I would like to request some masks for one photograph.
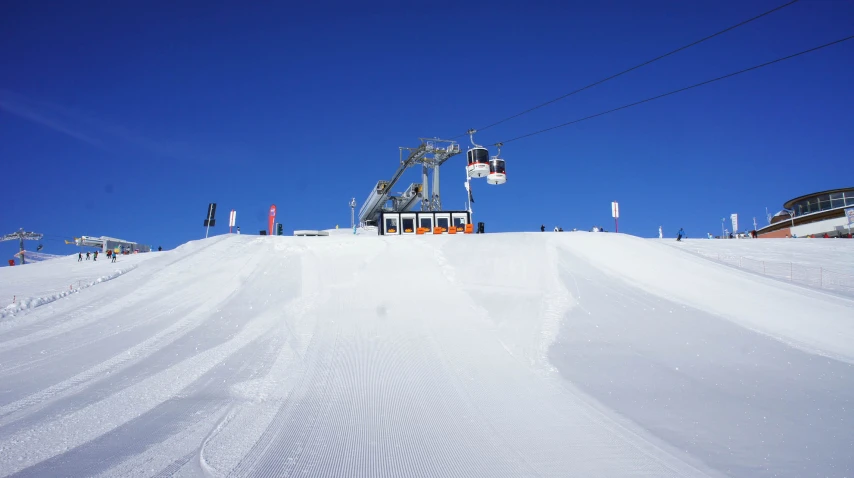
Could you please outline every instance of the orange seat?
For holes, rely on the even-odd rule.
[[[466,234],[470,234],[473,233],[473,224],[469,223],[465,225],[465,232]]]
[[[386,232],[393,234],[397,232],[396,229],[392,228],[391,228]]]
[[[425,228],[420,228],[420,227],[416,229],[416,233],[417,235],[421,235],[425,234],[426,230]]]
[[[411,233],[413,232],[412,229],[411,229],[408,228],[403,231],[406,233]]]
[[[442,234],[443,232],[443,228],[436,226],[433,231],[434,234]]]
[[[457,232],[457,228],[453,226],[449,228],[448,233],[451,234],[456,234]]]

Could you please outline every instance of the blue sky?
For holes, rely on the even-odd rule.
[[[204,236],[203,220],[208,202],[218,203],[216,235],[227,232],[227,211],[236,208],[242,233],[265,229],[268,206],[275,202],[286,231],[349,225],[349,199],[362,203],[377,180],[390,178],[398,163],[398,146],[417,146],[419,137],[451,137],[488,124],[659,55],[779,5],[784,1],[614,1],[594,2],[309,2],[309,6],[284,2],[21,2],[0,6],[0,150],[5,178],[0,234],[23,228],[45,233],[45,252],[75,252],[60,239],[83,235],[107,235],[169,248]],[[484,221],[488,231],[535,231],[540,225],[587,229],[597,224],[613,230],[610,201],[621,202],[620,231],[652,238],[661,224],[669,237],[683,226],[691,237],[720,231],[720,218],[738,212],[743,223],[764,222],[765,206],[775,213],[788,198],[823,189],[854,186],[854,88],[854,40],[830,48],[681,94],[508,144],[502,150],[508,169],[508,184],[490,187],[482,180],[473,183],[475,221]],[[743,27],[631,73],[478,134],[478,143],[489,144],[649,97],[854,34],[854,1],[804,0]],[[442,167],[445,208],[465,206],[463,154]],[[414,168],[405,175],[398,190],[418,178]],[[18,246],[0,243],[4,261]]]

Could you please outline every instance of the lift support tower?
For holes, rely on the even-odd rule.
[[[364,224],[372,224],[380,211],[393,212],[402,212],[412,210],[418,203],[419,196],[421,211],[441,211],[441,199],[439,191],[439,167],[452,157],[460,153],[460,146],[456,141],[433,138],[419,138],[421,143],[417,148],[400,147],[400,164],[397,170],[389,181],[383,180],[379,181],[364,203],[359,213],[359,223]],[[412,183],[400,196],[392,196],[391,190],[403,174],[405,170],[418,164],[422,165],[422,184]],[[433,170],[432,192],[428,194],[429,169]],[[409,151],[405,160],[404,151]],[[386,205],[391,200],[391,207]]]
[[[20,244],[20,248],[21,264],[25,264],[24,244],[24,240],[41,240],[44,234],[32,232],[25,232],[22,228],[16,232],[4,235],[5,236],[0,237],[0,242],[4,241],[19,240]]]

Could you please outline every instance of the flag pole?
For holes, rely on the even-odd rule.
[[[210,226],[210,222],[211,218],[212,209],[209,205],[209,213],[208,217],[206,230],[206,234],[205,238],[208,238],[208,235]]]

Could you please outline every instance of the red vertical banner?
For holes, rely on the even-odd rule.
[[[276,214],[277,210],[275,204],[270,206],[268,224],[268,235],[274,235],[274,230]]]

